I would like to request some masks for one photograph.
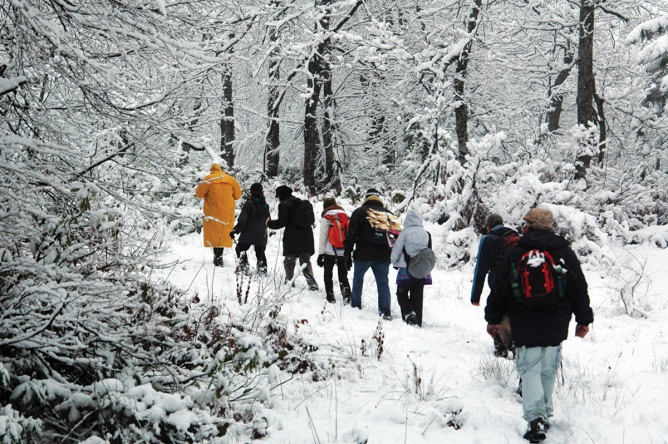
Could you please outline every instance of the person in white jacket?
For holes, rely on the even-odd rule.
[[[411,258],[430,245],[430,235],[423,227],[423,217],[417,210],[409,210],[404,220],[403,229],[398,237],[391,254],[391,261],[394,268],[398,269],[397,280],[397,299],[400,306],[403,320],[410,325],[422,326],[423,302],[424,286],[433,283],[430,274],[421,279],[415,278],[408,273],[405,255]]]
[[[344,209],[337,205],[335,198],[329,197],[324,200],[323,205],[322,219],[320,225],[319,244],[317,265],[324,268],[324,278],[327,302],[336,303],[334,295],[333,284],[333,269],[335,264],[337,267],[339,284],[343,300],[344,305],[350,304],[351,298],[351,290],[347,275],[348,269],[345,262],[345,251],[342,243],[346,236],[348,223],[348,217]],[[332,245],[332,238],[337,245]],[[334,231],[330,234],[330,229]]]

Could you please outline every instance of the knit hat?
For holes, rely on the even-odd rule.
[[[292,194],[292,189],[287,186],[283,185],[280,185],[276,190],[276,197],[279,197],[281,200],[290,197]]]
[[[263,188],[261,184],[259,183],[253,183],[250,188],[250,192],[251,196],[256,197],[261,197],[263,194]]]
[[[380,196],[380,194],[378,190],[374,188],[371,188],[367,190],[364,196],[365,199],[371,196]]]
[[[328,197],[324,199],[323,203],[323,207],[324,209],[337,205],[336,199],[333,197]]]
[[[553,221],[554,217],[551,211],[546,209],[534,208],[529,211],[523,218],[526,222],[531,228],[547,230],[552,230]]]

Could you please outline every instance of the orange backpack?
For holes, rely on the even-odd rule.
[[[344,242],[347,233],[349,222],[348,217],[345,212],[336,212],[338,213],[328,214],[324,216],[330,221],[330,225],[328,233],[328,239],[331,245],[335,248],[344,248]]]

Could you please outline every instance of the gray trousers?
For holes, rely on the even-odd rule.
[[[286,282],[293,280],[295,266],[298,258],[300,265],[306,264],[306,266],[302,272],[310,289],[318,290],[318,285],[314,276],[313,269],[310,260],[311,254],[300,253],[296,255],[286,255],[284,258],[284,265]]]

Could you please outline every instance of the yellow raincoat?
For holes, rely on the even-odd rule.
[[[234,227],[235,211],[235,203],[243,194],[237,181],[231,176],[223,171],[219,165],[214,163],[211,168],[211,174],[205,177],[203,181],[196,187],[196,196],[204,199],[204,217],[203,226],[205,247],[222,247],[229,248],[234,244],[229,234]]]

